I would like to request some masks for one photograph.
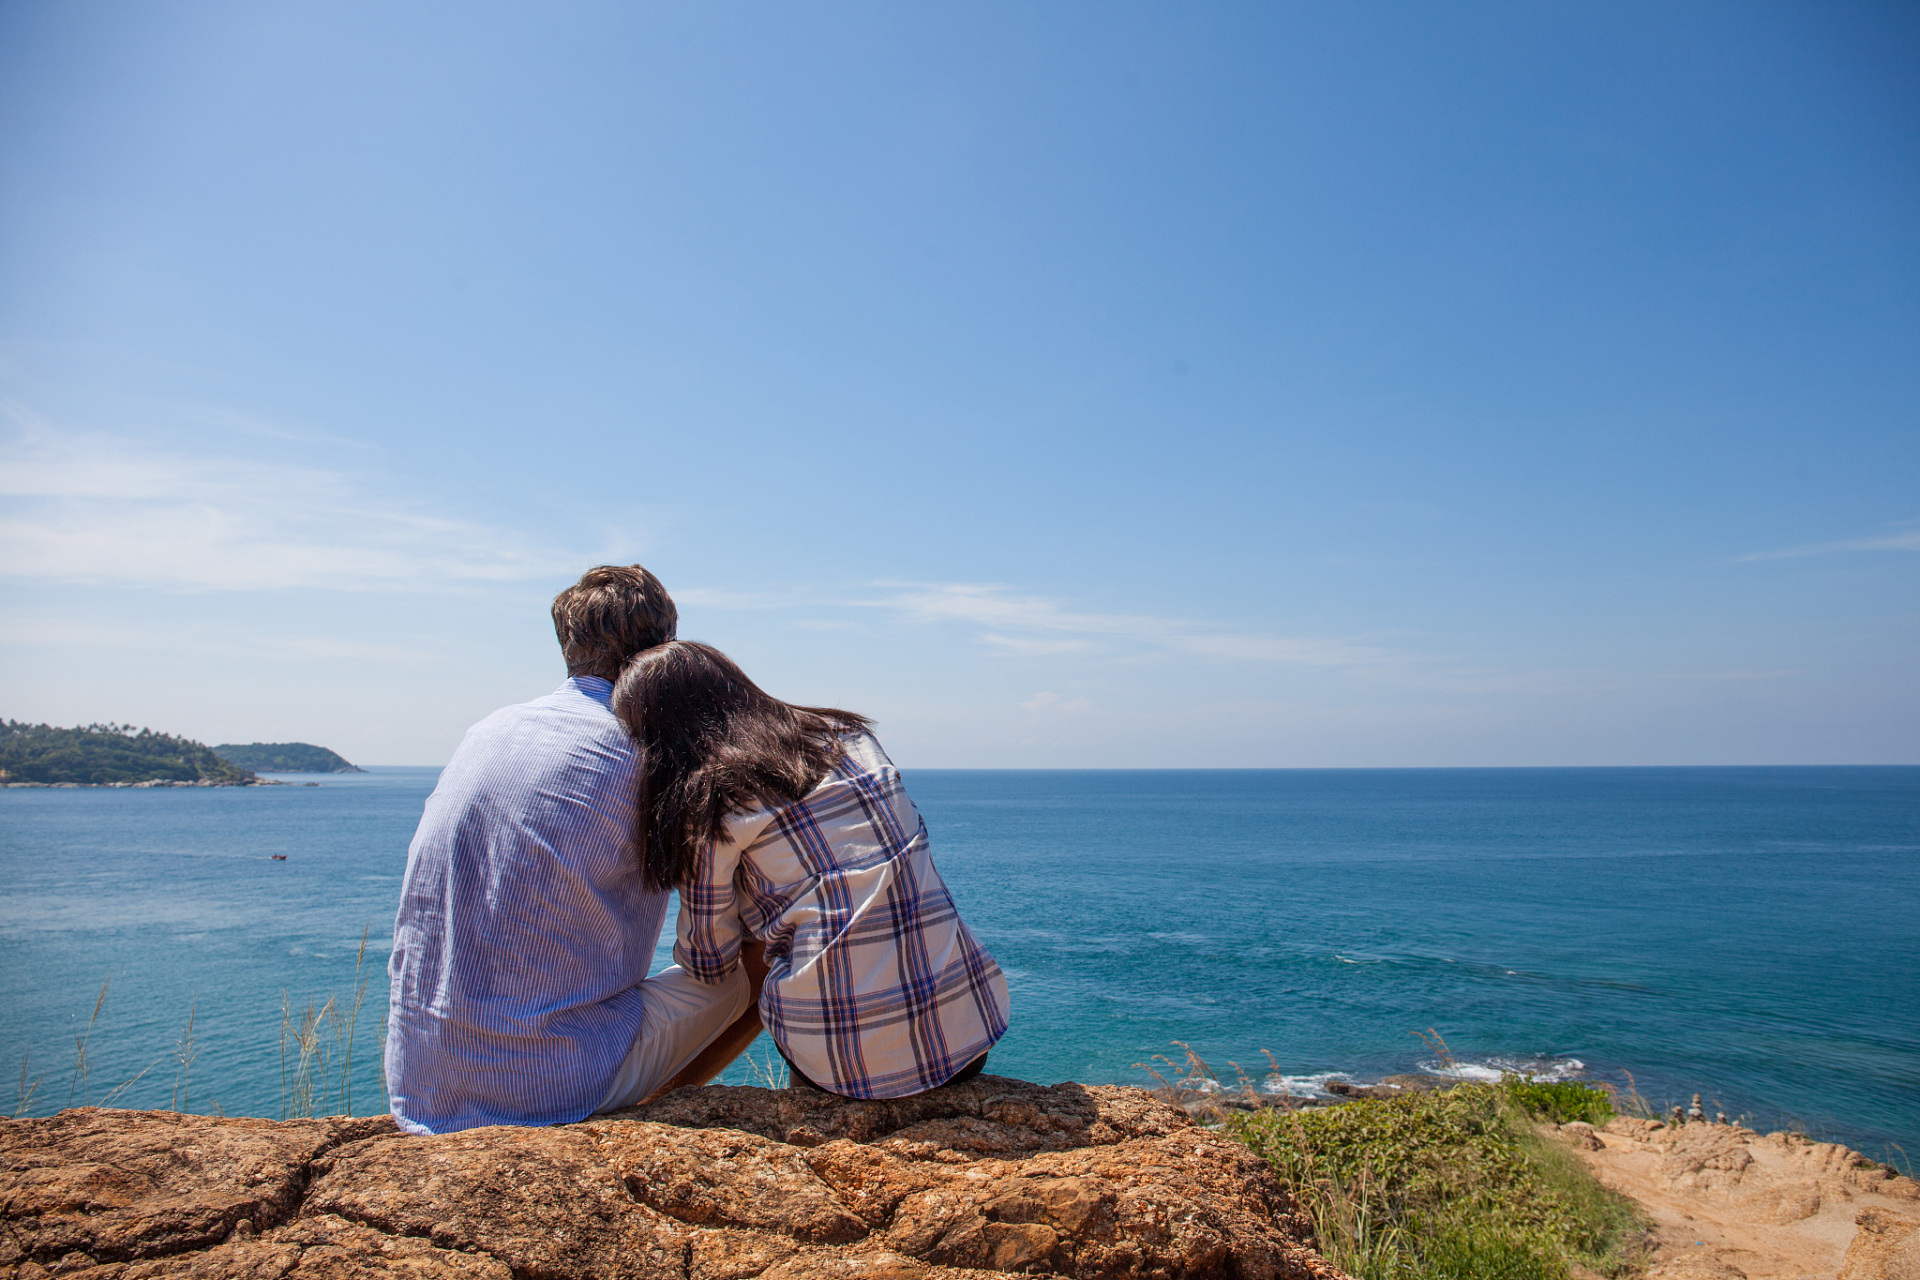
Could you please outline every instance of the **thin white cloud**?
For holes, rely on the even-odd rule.
[[[1085,696],[1068,699],[1049,691],[1041,691],[1032,698],[1021,702],[1020,706],[1031,713],[1038,714],[1042,712],[1073,714],[1091,709],[1093,703]]]
[[[138,632],[137,649],[143,655],[162,654],[200,658],[264,658],[280,661],[320,662],[337,661],[359,665],[422,666],[444,658],[444,651],[323,636],[235,631],[220,627],[157,627],[144,623]],[[103,650],[124,658],[131,646],[126,628],[54,617],[0,619],[0,646]]]
[[[981,642],[998,651],[1015,656],[1035,657],[1087,652],[1094,646],[1087,640],[1067,638],[1046,638],[1027,635],[1013,635],[985,632],[977,636]]]
[[[1076,611],[1045,597],[1020,594],[994,584],[947,583],[943,584],[879,584],[896,588],[894,594],[867,603],[920,621],[957,623],[977,627],[979,641],[1004,651],[1026,656],[1088,651],[1101,645],[1165,651],[1230,660],[1324,667],[1374,666],[1405,662],[1407,657],[1383,648],[1336,639],[1287,637],[1263,633],[1234,633],[1189,620],[1138,614],[1107,614]]]
[[[354,472],[165,448],[122,435],[55,430],[18,409],[0,446],[0,576],[87,584],[118,583],[191,590],[321,587],[340,589],[424,589],[439,584],[513,581],[576,572],[582,556],[534,543],[509,528],[445,516],[420,503],[381,493],[375,479]]]
[[[1891,534],[1810,544],[1794,547],[1753,553],[1739,557],[1737,562],[1756,562],[1849,552],[1870,551],[1920,551],[1920,528]]]

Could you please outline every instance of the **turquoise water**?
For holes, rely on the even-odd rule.
[[[1229,1059],[1264,1078],[1269,1051],[1294,1092],[1312,1092],[1330,1070],[1384,1074],[1435,1061],[1415,1032],[1436,1029],[1470,1072],[1509,1067],[1626,1082],[1662,1104],[1700,1091],[1710,1106],[1770,1126],[1793,1123],[1880,1155],[1891,1142],[1920,1154],[1920,768],[1344,771],[908,772],[962,910],[1010,975],[1015,1026],[993,1057],[993,1070],[1035,1079],[1148,1082],[1136,1065],[1186,1040],[1225,1075]],[[281,993],[295,1008],[351,993],[362,928],[370,928],[353,1106],[376,1111],[386,941],[406,845],[436,770],[389,769],[320,779],[321,787],[0,792],[0,952],[8,978],[0,1004],[0,1063],[42,1079],[30,1112],[101,1097],[145,1067],[120,1104],[168,1106],[182,1084],[175,1051],[192,1006],[197,1053],[189,1076],[192,1109],[273,1115],[281,1110]],[[75,1047],[104,979],[110,988],[89,1042],[89,1080],[75,1085]]]

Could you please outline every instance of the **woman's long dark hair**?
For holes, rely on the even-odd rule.
[[[794,706],[767,695],[719,650],[702,643],[676,640],[645,650],[628,661],[615,688],[612,707],[643,750],[634,840],[647,886],[658,891],[682,886],[692,877],[705,844],[722,836],[726,817],[756,808],[797,802],[813,789],[845,754],[840,735],[867,727],[867,717],[837,709]]]

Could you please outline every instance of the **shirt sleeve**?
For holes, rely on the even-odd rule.
[[[736,966],[746,930],[740,918],[735,879],[743,849],[765,826],[770,816],[763,812],[728,820],[724,837],[710,843],[691,882],[680,890],[680,907],[673,958],[694,979],[710,985],[722,983]]]

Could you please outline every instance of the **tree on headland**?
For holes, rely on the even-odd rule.
[[[205,744],[145,728],[109,723],[66,728],[8,720],[0,723],[0,781],[96,785],[160,781],[238,784],[255,781],[254,771],[223,761]]]

